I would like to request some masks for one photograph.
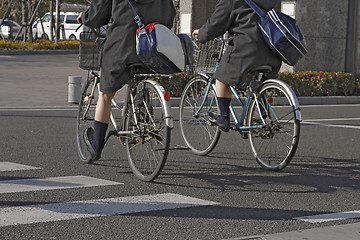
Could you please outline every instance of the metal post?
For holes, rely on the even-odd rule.
[[[60,0],[56,0],[56,28],[55,39],[55,43],[57,44],[60,38]]]
[[[53,41],[54,39],[54,32],[53,34],[54,28],[54,16],[53,12],[54,12],[53,2],[54,4],[53,0],[50,0],[50,36],[48,36],[49,38],[49,40]],[[45,32],[43,28],[43,33],[45,36]]]
[[[79,103],[81,92],[81,87],[82,77],[80,76],[69,76],[68,79],[68,103]]]
[[[346,46],[345,67],[345,71],[347,72],[356,74],[360,69],[356,70],[357,66],[356,62],[357,58],[357,42],[358,34],[359,12],[359,1],[357,0],[349,0],[348,7],[348,14],[347,33]]]

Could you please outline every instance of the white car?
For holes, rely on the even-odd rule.
[[[72,40],[76,40],[80,39],[80,33],[82,30],[82,26],[77,32],[76,30],[80,25],[77,21],[77,16],[78,18],[79,14],[74,12],[60,12],[60,24],[64,26],[64,30],[65,31],[60,31],[60,39]],[[33,35],[36,39],[41,38],[50,39],[50,13],[46,13],[42,18],[43,26],[42,28],[40,20],[35,21],[33,25]],[[56,15],[54,12],[54,20],[55,22]],[[63,32],[65,33],[65,36],[63,36]],[[53,33],[55,33],[55,30],[53,30]],[[44,32],[43,30],[44,27]]]
[[[0,25],[1,23],[0,29],[2,36],[7,39],[11,39],[15,38],[19,31],[21,27],[19,24],[14,21],[6,19],[3,22],[1,18],[0,21]],[[22,37],[21,36],[21,34],[19,34],[18,38]]]
[[[33,23],[32,28],[33,39],[41,39],[42,37],[42,31],[40,32],[39,33],[37,28],[39,23],[40,27],[41,30],[40,19],[38,19]]]

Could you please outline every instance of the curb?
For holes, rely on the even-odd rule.
[[[0,50],[0,55],[46,55],[50,54],[54,55],[73,54],[78,54],[80,50],[76,49],[72,49],[74,50]]]

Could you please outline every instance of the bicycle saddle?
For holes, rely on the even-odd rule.
[[[144,64],[142,63],[133,63],[126,66],[126,68],[130,71],[132,75],[136,74],[140,74],[155,73]]]
[[[248,72],[253,73],[263,73],[265,74],[271,72],[273,70],[272,66],[268,65],[264,65],[256,67],[255,67]]]
[[[133,63],[126,66],[126,68],[130,69],[135,68],[141,67],[146,68],[147,68],[145,64],[138,62],[140,63]]]

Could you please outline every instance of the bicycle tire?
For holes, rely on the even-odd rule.
[[[209,125],[207,114],[211,111],[219,113],[217,102],[215,95],[215,90],[213,85],[210,86],[208,97],[205,99],[203,107],[197,117],[196,113],[201,105],[205,96],[208,85],[208,79],[202,75],[198,75],[189,81],[182,94],[180,105],[180,127],[182,136],[186,144],[191,150],[195,154],[204,156],[210,153],[215,147],[220,137],[221,133],[219,127]]]
[[[126,137],[125,141],[129,163],[133,173],[140,180],[149,182],[154,180],[161,172],[165,164],[168,154],[170,145],[171,129],[166,123],[166,119],[171,118],[165,109],[167,104],[163,97],[163,93],[158,90],[154,85],[154,84],[148,81],[143,81],[138,86],[143,84],[143,88],[139,90],[139,86],[137,89],[133,99],[136,106],[133,108],[130,100],[128,104],[125,123],[125,130],[132,132]],[[137,125],[135,120],[136,115]]]
[[[95,81],[95,79],[89,79],[84,86],[82,92],[81,97],[79,102],[77,118],[77,126],[76,131],[77,145],[78,153],[81,161],[85,163],[90,163],[92,162],[90,153],[87,148],[86,144],[84,140],[84,135],[85,129],[89,127],[93,127],[95,116],[95,110],[98,97],[98,85]],[[91,96],[94,87],[95,87],[94,92],[94,96]],[[96,84],[96,86],[93,85]]]
[[[248,121],[248,126],[260,125],[261,119],[260,114],[262,114],[266,123],[262,129],[251,129],[249,136],[252,151],[255,158],[259,165],[265,169],[272,171],[279,171],[285,168],[290,163],[294,156],[299,142],[300,134],[300,119],[297,119],[295,107],[291,100],[290,96],[286,90],[279,84],[273,82],[271,83],[265,83],[261,88],[258,95],[259,103],[259,109],[256,103],[254,96],[249,104]]]

